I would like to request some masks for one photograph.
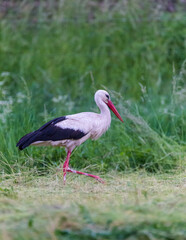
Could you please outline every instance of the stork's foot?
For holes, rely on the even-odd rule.
[[[99,176],[95,175],[82,172],[71,169],[68,167],[66,170],[66,165],[65,163],[62,167],[62,164],[60,164],[60,165],[56,170],[56,176],[57,174],[62,168],[63,167],[63,181],[65,186],[66,180],[66,176],[67,172],[69,172],[83,175],[88,176],[94,178],[98,181],[103,184],[105,183]]]
[[[66,175],[64,175],[63,179],[63,183],[65,186],[66,182]]]
[[[100,177],[95,175],[82,172],[78,171],[68,168],[67,171],[68,172],[79,174],[87,176],[94,178],[98,181],[103,184],[105,183]]]
[[[104,184],[106,183],[98,176],[96,176],[95,179],[101,183]]]
[[[62,164],[60,166],[56,168],[56,172],[55,174],[57,177],[59,170],[60,172],[63,166],[62,165]],[[67,171],[64,171],[63,174],[63,180],[65,186],[66,180],[66,175]]]

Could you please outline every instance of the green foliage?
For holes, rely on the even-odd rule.
[[[11,198],[15,198],[16,197],[16,193],[14,192],[13,187],[9,188],[0,188],[0,196],[3,196]]]
[[[184,185],[185,173],[181,173],[177,172],[169,174],[147,174],[144,170],[129,174],[118,173],[117,171],[101,176],[106,180],[107,184],[103,185],[90,178],[68,174],[66,187],[65,187],[59,174],[57,178],[51,175],[39,177],[28,172],[10,176],[6,179],[6,175],[1,177],[0,187],[8,188],[13,186],[18,198],[13,198],[8,195],[0,195],[0,238],[4,240],[31,239],[39,240],[54,239],[58,240],[83,239],[101,240],[130,239],[139,240],[143,239],[152,240],[156,239],[165,240],[182,240],[186,238],[185,223],[185,204],[186,202]],[[29,173],[30,179],[27,178]]]
[[[94,7],[87,1],[60,1],[57,8],[51,6],[50,10],[42,3],[35,9],[33,3],[25,1],[24,10],[15,14],[9,13],[6,17],[1,19],[0,26],[0,134],[1,141],[0,148],[0,166],[1,172],[17,172],[32,168],[46,173],[51,167],[56,166],[65,158],[65,152],[58,149],[30,147],[23,152],[18,152],[15,146],[21,136],[39,127],[47,121],[55,117],[81,111],[97,111],[93,98],[94,92],[100,88],[106,88],[111,93],[113,101],[124,119],[124,125],[114,119],[108,133],[96,142],[87,142],[75,151],[71,160],[71,166],[78,168],[82,168],[90,165],[96,169],[106,171],[111,169],[124,170],[143,168],[149,171],[168,171],[173,168],[184,168],[186,129],[185,118],[186,117],[184,81],[186,77],[185,46],[185,14],[181,11],[170,13],[159,11],[146,2],[145,7],[141,5],[139,1],[132,1],[125,6],[122,1],[118,1],[113,9],[108,8],[103,4],[103,9],[95,3]]]

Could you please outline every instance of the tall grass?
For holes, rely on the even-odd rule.
[[[9,13],[0,21],[0,136],[1,140],[0,149],[0,167],[2,172],[20,171],[25,168],[35,167],[47,170],[50,166],[57,165],[65,156],[65,152],[58,149],[30,147],[23,152],[18,152],[15,146],[21,136],[37,128],[42,124],[55,117],[81,111],[97,111],[93,98],[93,94],[97,89],[104,88],[109,91],[124,120],[123,125],[114,118],[109,132],[97,142],[87,142],[75,151],[70,162],[75,167],[81,168],[90,165],[103,171],[111,169],[128,170],[139,168],[144,168],[150,171],[167,171],[173,168],[182,168],[184,165],[186,117],[185,104],[185,88],[184,81],[186,76],[185,47],[185,16],[182,10],[171,14],[166,12],[158,11],[147,4],[145,8],[136,1],[124,5],[121,0],[111,8],[105,4],[101,7],[97,5],[90,5],[90,1],[59,1],[58,8],[41,5],[36,9],[33,2],[22,3],[23,11],[16,14]]]

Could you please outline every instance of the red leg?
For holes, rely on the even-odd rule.
[[[72,151],[68,151],[66,159],[63,165],[63,173],[64,185],[66,181],[66,175],[69,163],[71,152]]]
[[[67,169],[66,171],[69,172],[83,175],[88,176],[94,178],[100,182],[104,184],[104,181],[98,176],[86,173],[78,171],[68,168]]]

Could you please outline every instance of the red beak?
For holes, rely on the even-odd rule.
[[[113,112],[120,120],[120,121],[124,122],[117,110],[111,100],[108,100],[107,106],[108,104],[108,106]]]

